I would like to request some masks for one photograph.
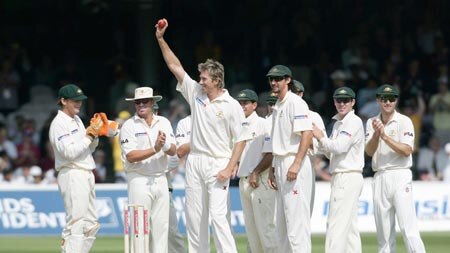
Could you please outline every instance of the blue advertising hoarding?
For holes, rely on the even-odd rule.
[[[28,234],[51,235],[60,234],[65,224],[65,213],[62,199],[56,186],[41,188],[16,188],[0,189],[0,235]],[[123,233],[123,208],[127,201],[126,185],[98,185],[96,188],[96,208],[97,216],[101,225],[100,234],[107,235],[118,235]],[[239,197],[239,192],[237,188],[230,188],[231,202],[232,209],[231,216],[234,232],[239,233],[245,233],[243,217]],[[184,190],[179,189],[173,191],[173,203],[177,213],[179,227],[180,233],[185,233],[184,198]]]
[[[65,225],[65,214],[63,206],[63,202],[56,185],[44,187],[22,187],[0,186],[0,235],[59,235]],[[415,205],[419,229],[423,231],[450,231],[450,187],[444,182],[413,182]],[[110,184],[108,185],[96,185],[96,209],[98,218],[101,224],[99,235],[123,235],[123,208],[127,200],[126,184]],[[314,208],[311,220],[311,229],[313,233],[324,233],[326,229],[326,222],[328,214],[330,187],[329,182],[317,182]],[[358,225],[360,232],[375,232],[371,184],[371,178],[365,180],[363,191],[359,199]],[[231,208],[230,219],[234,233],[245,233],[245,226],[238,188],[230,187]],[[179,231],[185,234],[185,218],[184,189],[175,189],[173,193],[173,203],[177,212]]]

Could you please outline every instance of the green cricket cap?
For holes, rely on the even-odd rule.
[[[379,96],[390,95],[398,97],[399,96],[399,92],[397,88],[396,87],[389,84],[384,84],[378,88],[376,92],[376,96]]]
[[[354,99],[355,97],[355,93],[351,88],[347,87],[340,87],[334,91],[333,98],[350,98]]]
[[[287,67],[283,65],[276,65],[272,67],[266,75],[266,77],[284,76],[287,76],[292,77],[292,73],[290,69]]]
[[[276,103],[276,102],[278,98],[277,94],[273,92],[272,92],[267,96],[266,100],[266,103]]]
[[[258,96],[255,91],[249,89],[245,89],[241,91],[238,94],[236,99],[239,101],[249,100],[249,101],[253,102],[257,102],[258,100]]]
[[[295,80],[293,80],[293,88],[292,86],[293,92],[297,93],[300,92],[304,92],[305,89],[303,84],[299,81]]]
[[[59,89],[58,94],[59,99],[63,98],[66,99],[77,100],[75,101],[83,100],[87,99],[87,96],[85,96],[82,90],[77,86],[73,84],[67,84]]]
[[[158,103],[155,102],[153,105],[153,108],[152,108],[154,112],[159,110],[159,106]]]

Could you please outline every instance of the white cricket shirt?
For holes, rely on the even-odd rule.
[[[380,138],[378,146],[372,158],[372,169],[375,171],[394,169],[409,169],[412,165],[412,154],[406,157],[397,153],[392,149]],[[408,117],[395,111],[392,118],[384,127],[384,132],[391,138],[398,142],[406,144],[414,148],[414,128],[411,119]],[[381,121],[381,113],[375,117],[368,120],[366,126],[367,127],[366,134],[366,143],[372,138],[374,131],[372,124],[373,119],[377,118]]]
[[[64,168],[72,168],[76,169],[93,170],[96,166],[92,154],[98,144],[98,137],[92,142],[86,135],[86,130],[81,120],[78,115],[73,118],[62,111],[60,109],[52,122],[49,131],[49,137],[55,156],[55,169],[58,171]]]
[[[309,113],[310,116],[313,124],[314,124],[321,130],[325,137],[327,135],[326,130],[322,117],[316,112],[310,110]],[[316,138],[313,138],[313,149],[308,149],[308,155],[313,156],[320,153],[319,148],[319,143]]]
[[[320,141],[319,148],[326,154],[327,154],[330,160],[330,164],[329,168],[331,173],[348,172],[354,171],[355,172],[362,172],[364,165],[364,151],[365,147],[364,134],[364,129],[362,121],[352,110],[341,120],[337,114],[332,118],[337,120],[333,126],[332,132],[330,137],[323,137]]]
[[[304,100],[290,91],[288,91],[283,101],[277,100],[273,110],[272,145],[273,154],[281,156],[297,154],[301,137],[301,132],[303,131],[312,130],[312,121],[309,112],[308,106]]]
[[[262,159],[263,157],[263,151],[264,141],[266,133],[266,119],[258,116],[256,112],[254,112],[246,118],[248,123],[248,129],[250,132],[252,139],[246,141],[246,145],[242,154],[239,165],[239,169],[237,175],[241,177],[249,176]]]
[[[262,153],[272,153],[272,136],[271,138],[272,130],[272,125],[273,121],[272,114],[270,115],[264,120],[266,120],[265,125],[266,123],[265,130],[265,135],[263,149]]]
[[[135,115],[127,120],[123,125],[120,132],[120,140],[122,151],[122,159],[124,166],[126,172],[137,172],[140,174],[149,176],[158,175],[167,171],[168,165],[168,157],[162,150],[150,157],[141,161],[131,163],[127,161],[126,154],[134,150],[144,150],[154,146],[159,132],[160,130],[166,134],[166,143],[175,144],[175,136],[174,138],[172,127],[168,119],[164,117],[156,115],[152,115],[154,116],[150,127],[145,121],[145,120],[136,115]]]
[[[177,147],[178,147],[183,144],[188,143],[190,142],[192,125],[191,115],[189,115],[179,121],[176,130],[176,139]]]
[[[202,92],[202,88],[200,84],[190,78],[186,72],[182,83],[177,83],[177,89],[184,97],[190,106],[192,119],[191,148],[190,154],[206,155],[210,157],[221,158],[230,158],[234,144],[240,141],[244,141],[250,138],[247,132],[243,131],[246,123],[244,114],[242,108],[238,102],[230,96],[227,90],[224,90],[224,93],[215,99],[210,101],[206,93]]]

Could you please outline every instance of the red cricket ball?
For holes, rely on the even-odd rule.
[[[166,21],[164,19],[160,19],[157,24],[159,25],[157,26],[161,29],[165,27],[166,25]]]

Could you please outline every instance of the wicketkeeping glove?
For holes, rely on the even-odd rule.
[[[118,124],[114,121],[108,120],[107,116],[105,113],[101,112],[102,113],[98,113],[97,117],[99,117],[103,123],[103,124],[99,132],[99,136],[113,137],[117,135],[118,133]]]
[[[86,130],[86,132],[90,135],[97,137],[101,134],[100,133],[101,130],[104,126],[104,121],[102,117],[99,113],[95,113],[93,117],[91,118],[89,127]]]
[[[108,120],[108,131],[106,136],[110,137],[114,137],[115,136],[119,133],[118,128],[118,123],[114,121],[110,120]]]

